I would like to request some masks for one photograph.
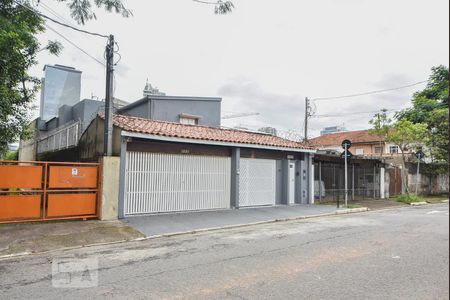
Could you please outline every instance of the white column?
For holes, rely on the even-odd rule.
[[[313,158],[311,154],[310,153],[308,163],[310,172],[309,184],[309,204],[314,204],[314,166],[312,163]],[[320,185],[320,182],[319,183]]]
[[[381,199],[385,199],[385,168],[380,168],[380,195]]]

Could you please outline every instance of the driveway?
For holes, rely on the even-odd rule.
[[[255,223],[306,217],[328,214],[332,214],[336,212],[336,207],[325,205],[300,205],[284,206],[260,207],[244,208],[212,211],[190,212],[136,216],[125,218],[123,222],[139,231],[148,237],[160,235],[194,231],[216,228],[235,226]]]

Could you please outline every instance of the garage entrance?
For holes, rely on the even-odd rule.
[[[208,156],[200,155],[157,153],[133,151],[126,151],[124,202],[124,215],[131,215],[195,210],[218,209],[230,208],[230,185],[231,175],[230,171],[231,157]]]
[[[239,206],[243,207],[246,206],[271,205],[275,205],[276,197],[276,160],[264,159],[240,158],[239,195]]]

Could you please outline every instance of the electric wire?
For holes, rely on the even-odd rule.
[[[86,55],[88,56],[103,66],[105,66],[105,63],[96,58],[80,47],[66,37],[65,36],[54,29],[47,24],[45,24],[45,27],[52,31],[58,35],[69,43],[73,46],[75,47]]]
[[[325,97],[321,97],[310,99],[313,101],[323,101],[330,100],[343,99],[361,96],[382,93],[406,88],[418,85],[427,82],[427,80],[423,80],[425,81],[421,81],[414,83],[398,87],[391,88],[387,89],[379,90],[372,91],[359,93],[346,95],[339,96]]]
[[[32,8],[17,1],[14,1],[14,3],[23,7],[26,9],[30,10],[32,12],[41,17],[49,20],[55,23],[60,25],[71,29],[77,31],[94,36],[97,36],[105,38],[109,38],[109,36],[98,33],[88,31],[81,29],[75,27],[62,22],[56,20],[48,16],[43,14]]]
[[[367,111],[355,112],[336,114],[332,114],[314,115],[311,117],[315,118],[321,118],[334,117],[338,117],[351,115],[364,114],[374,113],[378,113],[382,110],[379,110],[375,111]],[[387,112],[396,112],[400,110],[391,109],[388,109],[384,111]]]

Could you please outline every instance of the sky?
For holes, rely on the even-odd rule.
[[[214,15],[213,6],[197,3],[191,0],[123,0],[124,5],[133,11],[130,18],[96,9],[97,18],[82,26],[71,20],[66,4],[52,0],[41,0],[36,9],[45,14],[66,22],[83,29],[104,34],[114,34],[121,58],[116,67],[114,97],[130,102],[141,98],[146,79],[168,95],[222,97],[222,115],[252,112],[258,115],[223,120],[221,125],[229,127],[239,126],[254,129],[268,126],[287,131],[303,133],[304,124],[305,97],[314,98],[345,95],[398,87],[428,79],[431,67],[442,64],[449,66],[449,0],[376,0],[320,0],[316,1],[294,0],[267,1],[263,0],[234,0],[235,10],[228,15]],[[383,108],[397,110],[408,107],[413,93],[426,85],[420,84],[413,87],[372,95],[325,101],[312,101],[315,115],[310,118],[308,136],[317,136],[322,128],[328,126],[343,125],[349,130],[367,129],[373,112]],[[38,37],[43,45],[49,40],[58,40],[65,46],[58,58],[43,51],[38,54],[39,64],[32,68],[31,75],[41,77],[44,64],[59,64],[72,66],[82,71],[81,98],[89,98],[93,95],[104,99],[105,89],[105,69],[101,64],[79,50],[49,29]],[[47,25],[102,62],[106,39],[73,31],[48,21]]]

